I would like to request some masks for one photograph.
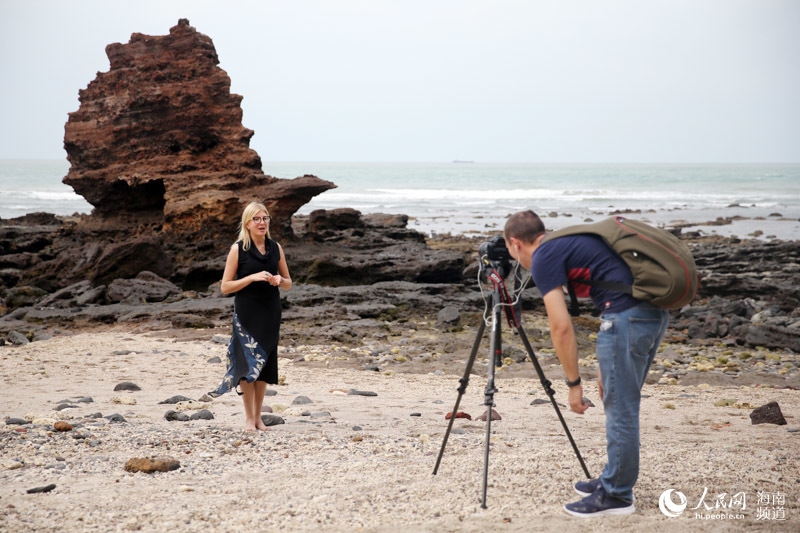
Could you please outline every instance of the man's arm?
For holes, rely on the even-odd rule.
[[[577,343],[571,319],[566,304],[561,287],[556,287],[547,293],[543,298],[550,325],[551,338],[558,358],[568,380],[575,381],[579,377]],[[571,410],[581,415],[590,405],[583,402],[583,394],[581,384],[569,388],[569,401]]]

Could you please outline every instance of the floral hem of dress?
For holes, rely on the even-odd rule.
[[[214,399],[224,394],[235,388],[241,379],[245,379],[249,383],[254,382],[259,376],[267,360],[267,354],[263,348],[242,325],[236,312],[234,310],[233,319],[233,332],[227,350],[227,371],[220,386],[215,390],[207,394]],[[236,349],[238,345],[245,360],[236,357]]]

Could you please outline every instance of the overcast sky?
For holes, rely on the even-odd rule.
[[[513,162],[800,162],[800,0],[563,0],[545,1],[434,0],[152,1],[88,1],[0,0],[0,158],[64,158],[63,137],[67,113],[78,109],[78,91],[109,66],[104,47],[111,42],[127,42],[133,32],[162,36],[183,17],[214,41],[222,67],[232,79],[232,91],[243,96],[244,126],[256,130],[251,145],[265,161],[450,161],[455,159]]]

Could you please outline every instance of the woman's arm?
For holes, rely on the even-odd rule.
[[[259,272],[238,280],[234,279],[238,268],[238,244],[234,243],[231,248],[227,257],[221,285],[221,292],[224,294],[230,294],[238,291],[244,288],[253,282],[260,281],[270,281],[271,275],[265,271]]]
[[[282,248],[279,244],[280,258],[278,268],[278,274],[272,277],[269,281],[272,285],[280,287],[286,290],[290,290],[292,286],[292,281],[290,277],[288,268]]]

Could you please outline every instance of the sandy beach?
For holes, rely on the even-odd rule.
[[[462,531],[569,531],[587,528],[632,531],[793,530],[799,518],[798,391],[771,387],[649,384],[644,389],[640,480],[635,490],[637,512],[631,516],[584,520],[567,516],[562,504],[578,499],[571,485],[584,476],[559,423],[537,379],[502,376],[495,401],[502,420],[493,422],[487,509],[480,508],[485,422],[457,419],[437,476],[431,475],[464,367],[460,360],[419,373],[374,372],[352,367],[298,361],[298,353],[321,354],[329,347],[306,345],[283,350],[279,368],[284,381],[265,402],[287,422],[265,432],[245,433],[240,399],[233,393],[212,401],[166,405],[158,403],[178,394],[195,400],[216,386],[224,371],[223,363],[208,363],[213,356],[224,360],[225,346],[199,330],[191,340],[176,340],[169,331],[126,331],[114,326],[103,331],[66,334],[27,345],[0,347],[0,371],[5,386],[0,393],[0,416],[34,421],[26,425],[2,424],[2,449],[0,529],[7,531]],[[598,475],[605,459],[604,418],[594,381],[585,386],[586,396],[597,405],[582,416],[562,410],[592,476]],[[181,463],[177,471],[131,474],[123,469],[130,458],[168,455]],[[789,425],[751,425],[748,413],[771,400],[778,402]],[[475,418],[483,412],[484,376],[474,375],[460,409]],[[682,515],[670,519],[659,510],[659,496],[669,488],[684,493],[688,503]],[[167,421],[164,416],[170,408],[190,414],[204,407],[213,413],[213,420]],[[732,495],[745,492],[744,506],[722,509],[717,504],[720,494]],[[559,404],[566,399],[566,385],[553,378]],[[114,391],[120,382],[135,382],[140,391]],[[75,427],[69,431],[54,431],[53,424],[60,419]],[[55,484],[50,492],[28,494],[29,489]],[[349,389],[374,392],[376,396],[346,395]],[[313,401],[304,405],[292,404],[301,395]],[[113,414],[123,415],[124,423],[106,419]],[[75,407],[56,410],[61,402]]]

